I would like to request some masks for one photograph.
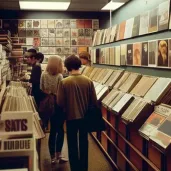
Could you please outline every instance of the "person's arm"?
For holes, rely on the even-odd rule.
[[[95,89],[93,82],[91,81],[90,95],[88,96],[90,96],[89,105],[92,106],[97,107],[98,105],[98,103]]]
[[[57,103],[64,111],[65,107],[65,97],[64,88],[62,82],[63,81],[60,81],[57,92]]]

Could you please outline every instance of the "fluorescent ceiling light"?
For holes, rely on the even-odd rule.
[[[19,1],[20,9],[25,10],[59,10],[57,11],[67,10],[70,4],[70,1],[68,0],[60,0],[61,2],[50,1],[46,0],[48,1],[44,1],[38,0],[39,1],[29,0],[30,1],[26,0],[21,0]]]
[[[123,5],[125,3],[117,2],[110,1],[109,3],[104,6],[101,10],[115,10]]]

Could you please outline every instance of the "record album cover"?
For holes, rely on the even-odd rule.
[[[48,40],[48,38],[41,38],[41,46],[48,46],[49,45]]]
[[[18,28],[26,28],[26,20],[18,20]]]
[[[26,37],[26,29],[18,29],[18,36],[21,37]]]
[[[56,48],[54,47],[49,47],[48,51],[49,49],[49,54],[55,54],[56,52]]]
[[[70,54],[70,47],[64,47],[63,53],[66,54]]]
[[[40,37],[40,30],[38,29],[34,29],[33,33],[34,37]]]
[[[140,15],[139,15],[135,17],[134,20],[133,28],[132,33],[132,37],[138,36],[139,35],[140,21]]]
[[[85,37],[91,37],[93,34],[93,30],[91,29],[86,28],[84,32],[85,32]]]
[[[63,37],[69,38],[70,36],[70,29],[63,29]]]
[[[41,52],[44,54],[49,54],[49,47],[41,47]]]
[[[56,38],[56,46],[63,46],[63,38]]]
[[[156,66],[156,62],[157,50],[157,41],[149,41],[148,44],[149,45],[148,49],[149,53],[148,58],[148,65],[151,66]]]
[[[33,28],[40,28],[40,20],[33,20]]]
[[[26,28],[33,28],[33,25],[32,20],[26,20]]]
[[[64,20],[63,21],[63,28],[70,28],[70,20],[66,19]]]
[[[92,46],[92,37],[85,37],[84,41],[85,39],[85,45],[88,46]]]
[[[22,37],[24,38],[19,38],[19,43],[24,44],[26,44],[26,38]]]
[[[76,29],[77,27],[76,19],[72,19],[71,21],[70,19],[70,25],[71,29]]]
[[[41,37],[48,37],[48,29],[41,29]]]
[[[59,20],[55,20],[55,28],[61,29],[62,27],[63,29],[63,20],[61,19],[57,19]]]
[[[33,45],[33,38],[26,38],[26,45]]]
[[[128,44],[127,47],[127,65],[133,65],[133,45],[132,44]]]
[[[92,28],[92,20],[87,20],[89,19],[85,20],[84,21],[84,28]]]
[[[156,8],[152,10],[149,12],[149,25],[148,32],[150,33],[159,31],[158,30],[158,8]]]
[[[33,40],[33,46],[35,47],[39,47],[41,45],[40,42],[40,38],[34,37]]]
[[[78,36],[83,37],[81,36],[85,36],[85,30],[83,29],[78,29]]]
[[[168,40],[158,40],[158,52],[157,65],[160,66],[164,67],[168,67]]]
[[[87,53],[88,49],[86,46],[80,46],[82,47],[78,47],[78,54],[82,52],[82,51],[86,51]]]
[[[85,45],[85,38],[83,37],[78,37],[78,45]]]
[[[70,38],[63,38],[63,45],[66,46],[70,46]]]
[[[99,20],[97,19],[93,19],[92,22],[92,28],[96,30],[99,29]]]
[[[140,66],[141,64],[141,54],[142,48],[141,43],[134,43],[133,46],[133,65],[136,66]]]
[[[140,16],[140,26],[139,35],[143,35],[148,33],[149,21],[149,12],[146,12],[141,15]]]
[[[77,55],[78,53],[78,48],[76,47],[71,47],[71,53]]]
[[[55,20],[48,20],[48,28],[55,28]]]
[[[78,45],[78,41],[77,38],[71,38],[71,45],[73,46],[77,46]]]
[[[40,27],[43,28],[48,28],[48,24],[47,20],[43,19],[44,20],[40,20]]]
[[[141,60],[141,64],[144,66],[148,66],[148,42],[144,42],[142,43],[142,47]]]
[[[77,26],[77,28],[84,28],[84,20],[80,19],[78,19],[76,20]]]
[[[78,29],[71,29],[71,37],[73,37],[77,38],[78,36]]]
[[[26,29],[26,37],[34,37],[34,31],[30,29]]]
[[[48,34],[49,37],[55,37],[55,29],[53,28],[48,29],[49,33]]]
[[[63,54],[63,47],[56,47],[56,54],[60,54],[58,55]]]
[[[132,33],[134,22],[134,18],[129,18],[131,19],[126,20],[125,31],[124,35],[124,39],[131,38],[132,37]]]
[[[56,44],[55,38],[49,38],[49,46],[55,46]]]
[[[56,29],[56,37],[63,37],[63,29]]]

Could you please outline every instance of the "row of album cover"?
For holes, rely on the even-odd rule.
[[[139,15],[133,18],[131,18],[127,20],[113,26],[107,29],[99,30],[96,31],[94,35],[93,46],[112,42],[130,38],[138,36],[156,32],[169,29],[169,21],[170,13],[169,15],[170,5],[170,0],[166,0],[160,4],[155,8],[149,11],[146,11]],[[171,22],[170,24],[170,29],[171,27]]]
[[[90,78],[93,81],[98,99],[104,107],[115,115],[120,116],[122,120],[125,124],[135,124],[141,123],[139,131],[144,138],[149,139],[159,145],[164,150],[168,149],[171,144],[171,134],[169,130],[171,123],[171,97],[171,79],[169,78],[155,77],[133,73],[128,72],[121,70],[115,70],[100,68],[88,67],[84,70],[83,74]],[[110,86],[110,91],[108,90]]]
[[[94,49],[92,48],[90,53],[92,57],[93,63],[101,64],[116,65],[125,65],[138,66],[159,67],[163,68],[162,67],[166,68],[171,67],[171,39],[165,39],[161,40],[153,40],[145,42],[138,42],[131,44],[121,44],[120,46],[110,47],[98,49]]]
[[[19,43],[23,45],[33,45],[34,47],[45,46],[77,46],[84,45],[91,46],[92,44],[92,37],[85,37],[71,38],[67,37],[69,38],[40,38],[36,37],[34,38],[19,38]]]
[[[0,28],[7,29],[11,27],[20,28],[26,28],[30,29],[33,28],[60,28],[58,29],[65,28],[74,28],[72,29],[81,28],[86,28],[99,29],[99,20],[97,19],[47,19],[17,19],[19,20],[11,19],[0,19]]]

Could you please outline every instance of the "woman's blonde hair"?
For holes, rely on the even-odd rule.
[[[46,71],[51,75],[56,75],[60,73],[64,73],[63,72],[64,67],[63,62],[61,57],[56,55],[57,56],[50,56],[48,60],[48,65],[47,63]]]

